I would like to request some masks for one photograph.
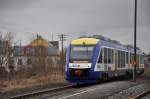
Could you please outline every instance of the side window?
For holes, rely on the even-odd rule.
[[[129,60],[128,52],[126,52],[126,64],[128,64],[128,58]]]
[[[134,61],[134,54],[132,54],[132,65]]]
[[[120,63],[121,61],[120,66],[121,67],[123,67],[123,51],[120,51]]]
[[[121,67],[125,67],[125,52],[123,51],[121,51]]]
[[[104,62],[106,65],[107,61],[107,55],[108,57],[107,52],[107,48],[104,48]]]
[[[118,51],[118,67],[120,67],[121,63],[121,51]]]
[[[104,49],[102,47],[100,54],[98,61],[98,63],[104,63],[102,62],[103,58],[103,51]]]
[[[141,62],[142,58],[142,55],[139,55],[140,59],[139,60],[139,64],[142,64],[142,60]]]
[[[111,61],[113,65],[114,62],[114,50],[112,48],[111,53],[112,53],[111,56]]]
[[[112,54],[111,49],[108,49],[108,64],[112,63],[111,60]]]
[[[138,53],[136,57],[137,65],[138,67],[139,65],[139,55]]]
[[[140,64],[144,64],[144,55],[140,55]]]
[[[132,53],[130,53],[130,64],[132,64]]]

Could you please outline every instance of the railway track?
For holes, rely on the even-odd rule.
[[[29,99],[27,98],[33,99],[37,98],[41,99],[38,97],[47,97],[60,95],[61,93],[65,92],[65,93],[69,91],[79,91],[81,88],[81,90],[85,88],[92,87],[90,86],[84,86],[83,88],[83,86],[79,88],[80,87],[76,88],[73,88],[76,86],[74,85],[71,85],[67,86],[61,87],[50,89],[49,89],[38,91],[33,92],[19,95],[9,97],[9,99]],[[144,95],[150,92],[150,90],[146,90],[144,91],[143,89],[143,91],[135,95],[134,94],[134,98],[131,97],[131,99],[141,99],[141,97],[146,96]],[[101,85],[103,85],[108,84],[112,82],[116,82],[115,81],[111,81],[109,82],[101,83]],[[150,74],[148,73],[149,74],[145,74],[141,75],[141,77],[147,75],[149,76]],[[125,88],[124,90],[121,90],[126,92],[127,92]],[[116,92],[119,93],[121,91],[120,89],[120,91]],[[96,85],[91,85],[94,86],[98,86]],[[134,89],[131,90],[131,91],[132,92]],[[133,87],[137,86],[135,85],[136,86],[131,86]],[[138,87],[137,90],[139,90]],[[107,97],[106,95],[105,99]],[[128,96],[130,96],[129,94]]]
[[[134,97],[136,98],[133,99],[144,99],[142,98],[146,99],[150,99],[150,97],[149,93],[150,95],[150,89],[148,90],[147,90],[141,93]],[[141,76],[145,76],[143,75],[148,76],[150,77],[150,72],[146,72],[148,73],[145,73]],[[149,95],[148,97],[147,95],[148,95]],[[144,98],[145,97],[147,98]]]
[[[69,92],[73,91],[77,91],[83,88],[89,88],[87,87],[97,86],[97,84],[93,84],[95,85],[86,85],[80,86],[72,85],[56,88],[44,90],[36,91],[30,93],[22,94],[14,96],[9,97],[9,99],[28,99],[28,98],[32,99],[36,99],[36,98],[40,99],[44,99],[44,98],[53,96],[58,95],[64,91],[66,92],[71,91]],[[108,81],[110,82],[101,83],[103,86],[103,84],[107,84],[115,81]]]
[[[139,80],[142,80],[145,78],[148,79],[150,78],[150,73],[146,73],[139,76],[141,77],[138,77],[138,84],[135,86],[133,86],[127,89],[121,91],[117,93],[115,93],[111,96],[110,96],[107,98],[105,99],[150,99],[150,79],[149,81],[145,80],[143,83],[140,81],[139,83]],[[146,96],[147,96],[148,94],[148,98],[142,98]],[[147,78],[148,76],[149,78]]]
[[[143,84],[140,84],[133,87],[127,88],[129,89],[122,90],[122,91],[118,93],[113,95],[113,96],[108,97],[108,99],[117,99],[121,98],[126,99],[124,98],[129,99],[142,99],[140,98],[146,95],[146,94],[150,92],[150,86],[149,88],[150,84],[145,84],[147,83]]]
[[[39,96],[46,94],[48,94],[52,92],[58,92],[59,91],[68,89],[73,87],[74,86],[76,85],[69,85],[67,86],[61,87],[49,89],[44,90],[36,91],[30,93],[22,94],[14,96],[9,97],[9,99],[24,99],[31,98]]]
[[[141,99],[149,94],[150,94],[150,90],[146,91],[144,91],[144,92],[136,96],[134,99]],[[147,98],[149,98],[150,99],[149,95]]]

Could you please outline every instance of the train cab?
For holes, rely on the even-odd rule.
[[[67,76],[67,80],[71,81],[75,81],[75,83],[78,79],[79,82],[86,81],[87,83],[87,80],[91,80],[90,77],[91,70],[92,68],[94,55],[96,48],[95,48],[97,43],[98,43],[99,40],[94,38],[79,38],[81,39],[73,40],[71,43],[69,47],[67,52],[68,52],[67,59],[68,59],[66,68],[67,70],[66,74]]]

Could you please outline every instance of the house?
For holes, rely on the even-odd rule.
[[[44,65],[48,63],[48,61],[49,57],[53,56],[58,55],[59,47],[58,45],[58,41],[53,42],[45,40],[42,36],[37,35],[37,38],[31,42],[31,43],[26,46],[14,46],[14,61],[15,67],[22,67],[24,68],[29,67],[35,65]],[[41,64],[39,63],[40,61],[41,63]]]
[[[14,46],[14,58],[13,56],[15,70],[17,71],[18,69],[18,67],[26,67],[27,65],[27,60],[29,56],[30,55],[25,54],[24,51],[25,46]]]

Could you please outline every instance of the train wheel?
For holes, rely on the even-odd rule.
[[[108,73],[104,73],[103,76],[102,80],[105,81],[109,80],[108,79]]]
[[[75,86],[79,86],[77,87],[81,86],[80,82],[79,82],[75,84],[77,85]]]
[[[125,79],[129,79],[130,78],[130,74],[127,70],[126,72]]]

